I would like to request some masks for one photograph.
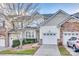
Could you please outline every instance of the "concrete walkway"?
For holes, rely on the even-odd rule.
[[[60,53],[58,49],[57,45],[42,45],[37,51],[34,55],[35,56],[60,56]]]
[[[0,45],[0,51],[8,49],[9,48],[1,47]]]

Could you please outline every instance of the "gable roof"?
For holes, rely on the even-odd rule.
[[[52,14],[41,14],[44,18],[44,20],[46,20],[52,16],[54,15]]]
[[[69,19],[74,19],[79,21],[79,19],[73,16],[68,17],[65,21],[64,21],[59,24],[58,23],[58,27],[59,27],[67,21],[71,20]]]
[[[15,17],[12,21],[20,21],[27,20],[27,21],[31,19],[31,16],[19,16]]]
[[[75,13],[70,16],[73,16],[79,19],[79,12]]]
[[[51,22],[52,18],[53,20],[52,24],[54,25],[55,24],[57,26],[61,23],[66,20],[70,17],[72,16],[62,10],[61,9],[59,10],[55,13],[49,18],[47,19],[49,20],[47,20],[40,25],[42,26],[46,25],[50,20]],[[62,19],[58,20],[53,19],[56,15],[61,14],[59,13],[64,13],[62,14],[66,15],[66,17]]]

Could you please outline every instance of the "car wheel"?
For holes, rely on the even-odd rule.
[[[68,41],[67,43],[67,47],[70,47]]]
[[[76,52],[77,52],[77,50],[75,46],[73,46],[73,51]]]

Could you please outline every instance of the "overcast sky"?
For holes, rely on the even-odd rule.
[[[63,10],[68,13],[71,14],[78,12],[79,12],[79,4],[75,3],[76,4],[72,3],[74,4],[62,3],[64,4],[60,3],[51,3],[53,4],[47,3],[42,3],[40,4],[39,5],[40,9],[39,12],[43,14],[44,12],[46,14],[53,13],[60,9]]]

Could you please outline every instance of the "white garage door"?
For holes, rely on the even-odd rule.
[[[63,44],[66,45],[67,45],[68,38],[69,40],[71,37],[75,37],[79,38],[79,32],[63,32]]]
[[[5,37],[1,35],[0,36],[0,47],[5,47]]]
[[[43,33],[43,42],[42,40],[43,44],[57,44],[57,38],[56,33],[49,33],[51,34],[47,33]]]

